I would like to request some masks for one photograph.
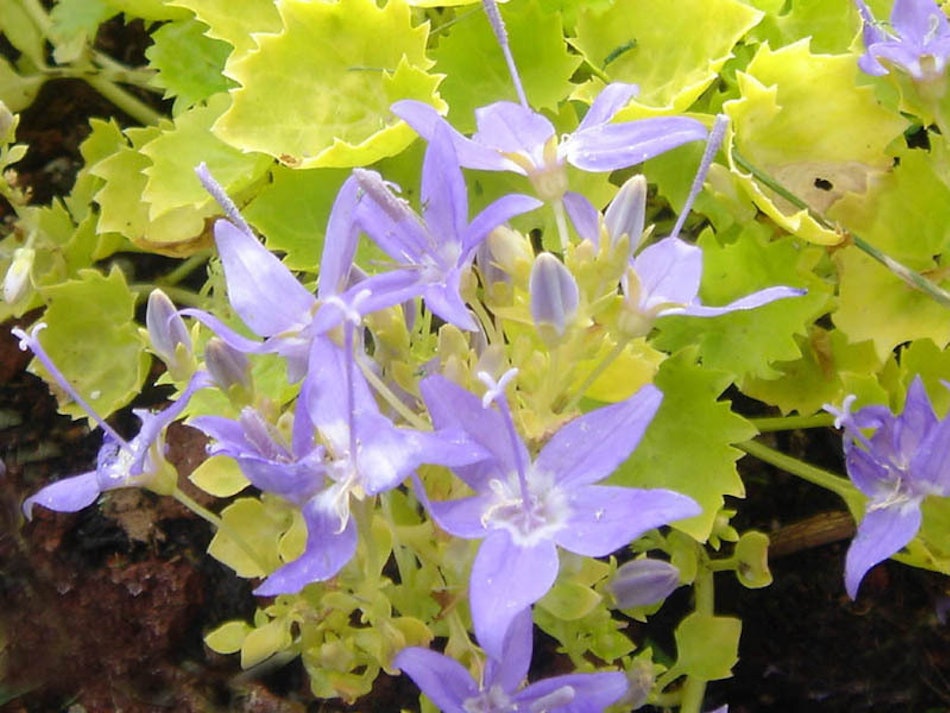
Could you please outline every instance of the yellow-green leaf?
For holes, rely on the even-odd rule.
[[[442,112],[447,107],[436,98],[435,90],[440,78],[426,73],[433,63],[425,55],[428,25],[411,26],[410,8],[404,0],[392,0],[381,9],[372,0],[342,0],[333,3],[281,0],[276,4],[284,27],[280,33],[257,36],[258,50],[228,62],[225,73],[242,86],[232,92],[233,104],[214,126],[215,135],[237,149],[264,152],[293,167],[348,166],[367,164],[402,151],[416,135],[388,111],[392,102],[409,97],[435,104]]]
[[[244,621],[235,620],[226,622],[207,634],[204,638],[205,644],[215,652],[221,654],[233,654],[240,650],[247,636],[254,629]]]
[[[782,227],[809,242],[828,245],[840,243],[842,236],[821,226],[805,212],[790,206],[735,165],[731,149],[738,150],[752,164],[771,175],[817,211],[824,213],[848,192],[865,192],[872,178],[882,175],[893,162],[886,148],[905,130],[908,121],[880,106],[871,88],[857,86],[858,70],[852,55],[812,55],[807,39],[774,51],[766,45],[761,46],[746,71],[737,74],[741,98],[725,103],[723,108],[731,120],[727,143],[732,168],[741,178],[741,184],[759,208]]]
[[[241,666],[246,669],[252,667],[291,645],[292,641],[288,628],[289,621],[282,619],[276,619],[248,633],[241,647]]]
[[[199,465],[189,476],[190,481],[209,494],[218,497],[229,497],[238,493],[250,484],[241,471],[236,461],[226,456],[212,456]]]
[[[42,320],[49,326],[40,333],[40,340],[54,362],[75,388],[103,418],[129,402],[139,392],[144,381],[149,360],[133,320],[135,298],[128,288],[122,273],[118,268],[113,268],[107,277],[94,270],[81,271],[78,278],[41,289],[48,308]],[[84,417],[86,412],[75,403],[63,403],[60,410],[76,418]]]

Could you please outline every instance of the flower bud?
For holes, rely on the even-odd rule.
[[[621,278],[622,304],[617,326],[620,331],[629,338],[644,337],[650,333],[656,318],[656,310],[646,310],[641,304],[642,286],[640,278],[633,266],[628,266]]]
[[[680,571],[670,563],[660,560],[644,558],[627,562],[619,568],[607,588],[613,598],[618,609],[627,609],[650,606],[661,602],[680,586]]]
[[[179,376],[173,372],[187,372],[192,353],[192,343],[185,324],[171,300],[160,289],[154,289],[149,296],[146,313],[146,326],[154,353],[162,359],[176,378]]]
[[[544,339],[556,341],[564,335],[566,328],[575,318],[579,302],[579,289],[573,276],[566,266],[550,253],[542,253],[536,259],[529,278],[530,310],[536,326]]]
[[[0,99],[0,145],[13,143],[15,137],[15,133],[18,121],[18,117],[12,113],[4,102]]]
[[[207,368],[215,382],[222,391],[229,393],[236,388],[249,395],[253,389],[253,383],[251,373],[251,366],[247,356],[232,347],[218,337],[212,337],[208,342],[205,348],[205,360]]]
[[[643,175],[635,175],[624,183],[605,212],[604,220],[612,247],[625,235],[629,237],[631,254],[638,245],[645,228],[645,221],[647,190],[647,181]]]
[[[475,253],[475,261],[478,267],[479,274],[486,286],[490,288],[494,285],[500,283],[510,283],[510,277],[505,271],[501,269],[494,258],[488,240],[480,241]]]
[[[619,703],[623,704],[625,709],[636,710],[646,705],[655,682],[654,666],[651,660],[645,660],[641,657],[637,657],[631,664],[629,668],[624,671],[628,684],[628,688],[626,693]]]
[[[530,240],[520,233],[505,226],[499,226],[490,232],[486,241],[492,263],[507,275],[516,280],[527,273],[534,258]]]
[[[31,276],[35,255],[35,249],[23,247],[14,251],[13,258],[5,276],[3,284],[3,299],[8,304],[13,305],[27,295],[31,287]]]

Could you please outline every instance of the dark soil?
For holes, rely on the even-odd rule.
[[[0,491],[0,711],[18,713],[66,710],[78,712],[235,711],[286,713],[302,711],[394,711],[417,708],[412,686],[381,676],[378,691],[352,707],[309,699],[306,677],[297,663],[259,680],[241,673],[235,657],[219,657],[203,646],[202,635],[224,620],[252,615],[256,604],[248,585],[203,553],[211,535],[206,524],[172,501],[135,490],[114,492],[80,514],[68,515],[37,508],[33,522],[24,522],[20,509],[23,499],[47,482],[92,469],[101,438],[57,414],[44,384],[23,371],[30,357],[17,349],[6,325],[0,328],[0,452],[7,467]],[[809,518],[842,509],[833,497],[746,459],[748,496],[741,509],[741,527],[778,533],[781,557],[772,561],[773,585],[751,592],[724,574],[717,581],[717,609],[744,620],[739,662],[733,679],[709,685],[709,708],[728,702],[731,711],[908,712],[950,711],[950,625],[944,619],[950,597],[947,578],[887,561],[870,572],[856,603],[843,593],[842,568],[849,530],[838,514],[830,517],[832,536],[820,538],[821,523]],[[21,180],[41,203],[69,191],[90,116],[112,116],[115,110],[80,81],[49,83],[37,102],[23,115],[19,138],[33,147],[20,168]],[[781,445],[817,464],[840,470],[839,440],[831,433],[795,437]],[[169,432],[171,457],[185,476],[204,456],[204,441],[183,425]],[[673,626],[690,609],[686,591],[663,607],[647,631],[652,641],[671,646]],[[144,32],[118,26],[101,38],[104,46],[141,53]],[[551,670],[551,643],[541,638],[537,658],[540,669]],[[806,520],[805,537],[791,537],[787,525]],[[9,213],[0,203],[0,220]]]

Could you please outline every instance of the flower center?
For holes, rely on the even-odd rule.
[[[515,711],[518,707],[511,700],[507,693],[497,684],[487,690],[483,690],[476,696],[466,699],[461,706],[466,713],[507,713]]]
[[[540,541],[549,539],[565,526],[569,508],[563,491],[555,485],[552,474],[539,472],[530,467],[526,476],[528,499],[522,497],[522,489],[517,472],[510,472],[505,480],[493,479],[489,484],[494,496],[492,505],[488,507],[482,517],[482,523],[489,529],[507,529],[515,543],[521,546],[530,546]]]

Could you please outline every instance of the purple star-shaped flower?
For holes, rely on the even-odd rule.
[[[703,257],[701,248],[674,237],[668,237],[648,246],[632,259],[621,281],[624,308],[620,320],[621,328],[630,336],[643,336],[648,334],[657,318],[670,315],[680,315],[698,317],[712,317],[736,311],[753,309],[776,300],[804,295],[806,290],[782,286],[767,288],[719,307],[703,305],[699,297]]]
[[[462,167],[493,171],[512,171],[528,177],[538,197],[546,202],[563,203],[575,224],[588,225],[596,211],[585,197],[568,190],[566,163],[590,172],[605,172],[636,165],[685,143],[706,138],[708,132],[702,123],[686,117],[658,117],[611,124],[611,120],[637,92],[636,85],[613,83],[602,90],[575,131],[559,138],[554,125],[544,116],[523,105],[501,101],[476,110],[477,131],[470,139],[457,132],[429,105],[413,100],[398,101],[391,109],[428,141],[432,142],[438,127],[446,127]]]
[[[102,492],[125,487],[145,487],[167,495],[174,490],[176,483],[164,459],[164,432],[166,427],[180,417],[191,397],[198,389],[213,385],[207,372],[199,371],[193,375],[184,391],[172,405],[156,413],[143,409],[132,409],[142,424],[138,435],[129,441],[119,435],[76,391],[45,351],[36,336],[46,325],[39,322],[28,334],[18,327],[10,331],[19,338],[22,350],[29,348],[57,382],[89,415],[106,433],[99,452],[95,470],[60,480],[48,485],[24,501],[23,509],[27,518],[31,517],[33,507],[38,504],[58,512],[76,512],[92,504]]]
[[[625,236],[629,240],[631,255],[628,267],[621,279],[623,310],[620,317],[620,328],[631,337],[646,336],[658,317],[673,315],[712,317],[735,311],[752,309],[776,300],[805,294],[805,290],[781,286],[767,288],[720,307],[704,306],[699,299],[703,256],[701,248],[681,240],[678,236],[693,204],[703,187],[704,181],[727,128],[726,116],[716,116],[703,157],[680,215],[669,236],[633,254],[644,235],[647,193],[645,180],[637,175],[626,182],[605,212],[603,225],[612,246]]]
[[[199,319],[232,347],[247,353],[279,353],[287,359],[289,379],[297,382],[305,374],[311,341],[354,313],[362,315],[397,304],[400,300],[385,278],[378,280],[374,290],[368,290],[357,284],[352,284],[351,275],[359,230],[354,214],[359,202],[360,190],[353,176],[344,182],[333,205],[326,232],[316,296],[307,290],[276,256],[263,246],[220,187],[203,166],[197,169],[202,182],[224,207],[230,219],[217,221],[214,227],[215,241],[224,270],[230,304],[248,327],[256,334],[265,339],[264,343],[249,339],[231,329],[213,315],[197,309],[186,309],[181,313]]]
[[[866,51],[859,61],[860,68],[869,75],[886,75],[890,66],[897,67],[911,76],[914,80],[923,82],[942,79],[950,53],[950,25],[942,9],[932,0],[895,0],[889,22],[896,34],[886,31],[874,17],[863,0],[855,0],[864,23],[863,36]]]
[[[481,681],[475,681],[463,666],[451,658],[424,648],[414,647],[404,649],[393,659],[393,665],[403,670],[444,713],[515,713],[519,711],[543,711],[547,713],[599,713],[622,697],[627,689],[626,677],[621,672],[609,672],[562,675],[536,682],[520,689],[528,672],[532,650],[532,623],[530,611],[525,609],[514,620],[503,641],[499,659],[489,658]]]
[[[398,428],[382,415],[349,349],[340,348],[324,337],[313,340],[308,368],[295,411],[291,444],[253,409],[245,409],[238,421],[210,415],[193,419],[192,424],[215,439],[214,452],[233,456],[250,482],[263,491],[273,493],[301,507],[308,530],[304,554],[276,570],[254,593],[265,596],[297,592],[309,583],[329,579],[350,561],[357,548],[357,532],[349,511],[352,496],[358,499],[379,494],[398,486],[421,462],[448,465],[466,464],[486,456],[483,450],[458,431],[434,433]]]
[[[483,401],[440,375],[430,376],[420,383],[422,394],[436,427],[460,427],[491,454],[491,459],[452,469],[476,494],[456,501],[426,503],[436,522],[450,534],[464,538],[485,538],[476,556],[471,574],[470,599],[476,634],[485,651],[497,658],[501,656],[503,637],[515,616],[543,596],[553,584],[558,572],[557,546],[588,557],[608,555],[651,528],[700,513],[700,507],[691,499],[676,492],[593,485],[611,474],[634,450],[662,401],[662,394],[654,386],[645,386],[630,399],[583,414],[557,431],[532,462],[526,447],[515,431],[502,388],[514,373],[513,369],[497,384],[492,384]],[[495,400],[499,409],[487,408]]]
[[[826,404],[825,409],[836,416],[835,426],[844,428],[844,449],[848,474],[857,488],[869,498],[865,514],[846,556],[845,579],[847,592],[853,600],[864,576],[871,567],[896,553],[910,542],[919,530],[922,521],[921,504],[928,495],[950,496],[950,417],[938,421],[919,375],[909,386],[903,412],[896,416],[885,406],[867,406],[853,413],[849,410],[856,397],[847,396],[841,409]],[[865,435],[872,428],[874,434]]]
[[[433,313],[462,329],[475,330],[477,325],[459,293],[461,277],[471,264],[476,249],[491,230],[515,216],[538,207],[540,202],[529,196],[514,194],[506,196],[493,203],[469,223],[467,191],[448,129],[436,126],[425,156],[422,173],[421,192],[422,217],[415,213],[406,202],[395,195],[376,172],[356,168],[354,175],[363,193],[358,213],[359,226],[398,264],[396,269],[384,275],[370,278],[361,286],[375,293],[386,292],[396,283],[398,289],[392,291],[391,300],[393,304],[421,295]]]

